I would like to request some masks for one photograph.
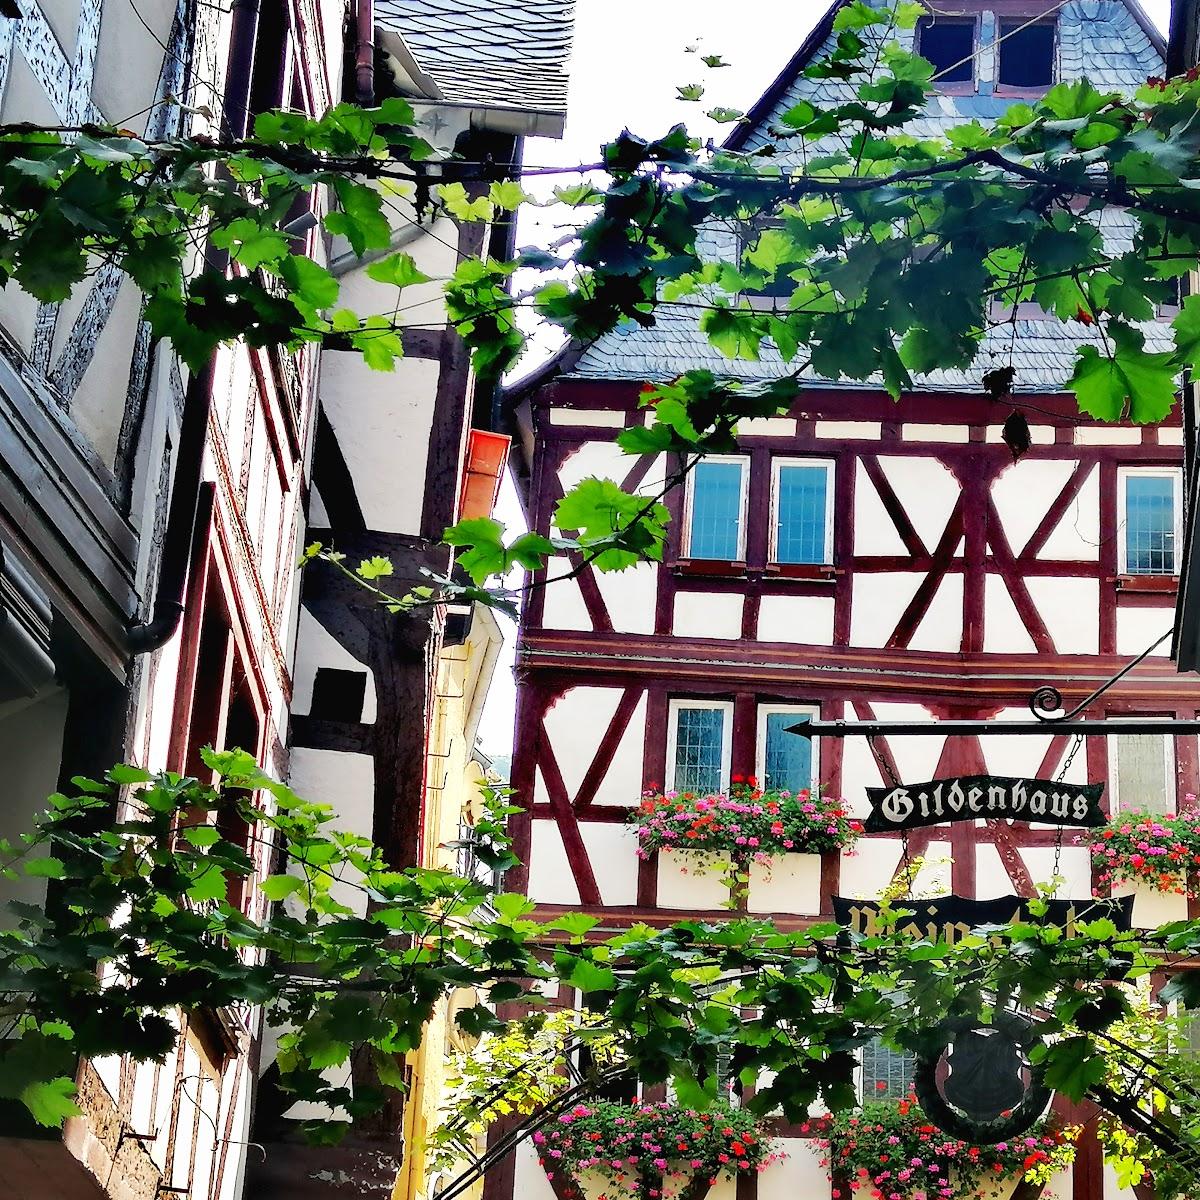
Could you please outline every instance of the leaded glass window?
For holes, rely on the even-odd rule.
[[[760,781],[766,790],[784,790],[795,793],[814,786],[813,749],[811,740],[788,732],[789,728],[799,722],[812,719],[812,710],[764,707],[760,712]]]
[[[775,513],[774,562],[790,564],[824,564],[831,561],[832,541],[830,523],[831,508],[832,464],[820,461],[808,462],[781,461],[775,464]]]
[[[703,703],[675,702],[672,706],[672,742],[669,762],[672,769],[671,783],[675,790],[708,793],[722,791],[728,784],[732,705],[725,703]]]
[[[862,1048],[861,1086],[860,1091],[863,1100],[880,1099],[903,1099],[912,1091],[915,1063],[915,1056],[908,1052],[892,1050],[877,1036]]]
[[[709,457],[697,464],[690,476],[688,536],[687,554],[690,558],[727,561],[739,560],[742,556],[743,538],[743,505],[748,464],[744,459]]]
[[[1129,471],[1122,476],[1124,502],[1123,571],[1128,574],[1172,575],[1177,572],[1177,539],[1179,474],[1172,471],[1155,472]]]
[[[1171,779],[1172,767],[1168,741],[1161,734],[1121,734],[1111,739],[1116,761],[1116,796],[1120,810],[1135,810],[1158,814],[1174,811],[1174,790]]]

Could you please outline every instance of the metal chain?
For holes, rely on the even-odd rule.
[[[913,871],[910,851],[908,830],[901,830],[900,836],[901,846],[901,868],[905,885],[906,896],[912,899],[913,879]],[[875,735],[868,735],[866,740],[881,773],[892,787],[900,787],[900,781],[892,767],[888,756],[881,753],[876,745]]]
[[[1076,734],[1055,775],[1053,782],[1062,783],[1076,755],[1084,743],[1084,735]],[[1057,880],[1059,876],[1064,834],[1064,827],[1060,825],[1057,829],[1055,840],[1055,850],[1051,878]]]

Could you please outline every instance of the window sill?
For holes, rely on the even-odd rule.
[[[737,560],[732,561],[681,558],[672,563],[672,569],[678,574],[685,575],[727,577],[744,577],[747,573],[746,562]]]
[[[1136,593],[1174,594],[1178,590],[1179,580],[1178,575],[1138,574],[1119,574],[1114,581],[1117,591]]]
[[[764,573],[767,577],[834,583],[837,575],[844,574],[831,564],[799,564],[771,563],[766,566]]]

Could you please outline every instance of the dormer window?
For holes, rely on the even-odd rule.
[[[1053,20],[1032,22],[1013,19],[1002,21],[999,26],[1000,40],[998,48],[998,81],[1000,88],[1037,91],[1049,88],[1055,80],[1056,25]]]
[[[960,84],[972,84],[974,80],[976,41],[976,20],[970,17],[962,18],[933,17],[921,19],[918,26],[916,51],[934,66],[933,80],[935,85]]]

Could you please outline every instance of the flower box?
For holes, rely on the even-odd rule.
[[[1113,897],[1134,895],[1134,904],[1132,922],[1135,928],[1156,929],[1171,922],[1188,919],[1188,899],[1186,895],[1175,892],[1165,892],[1150,886],[1143,886],[1126,883],[1113,888]]]
[[[730,893],[728,878],[731,868],[731,856],[727,853],[700,853],[666,849],[659,853],[657,881],[657,902],[660,907],[693,911],[718,910],[729,905]]]
[[[788,853],[765,861],[752,861],[749,870],[749,911],[755,913],[783,913],[805,915],[814,915],[820,912],[822,856],[818,854]]]

